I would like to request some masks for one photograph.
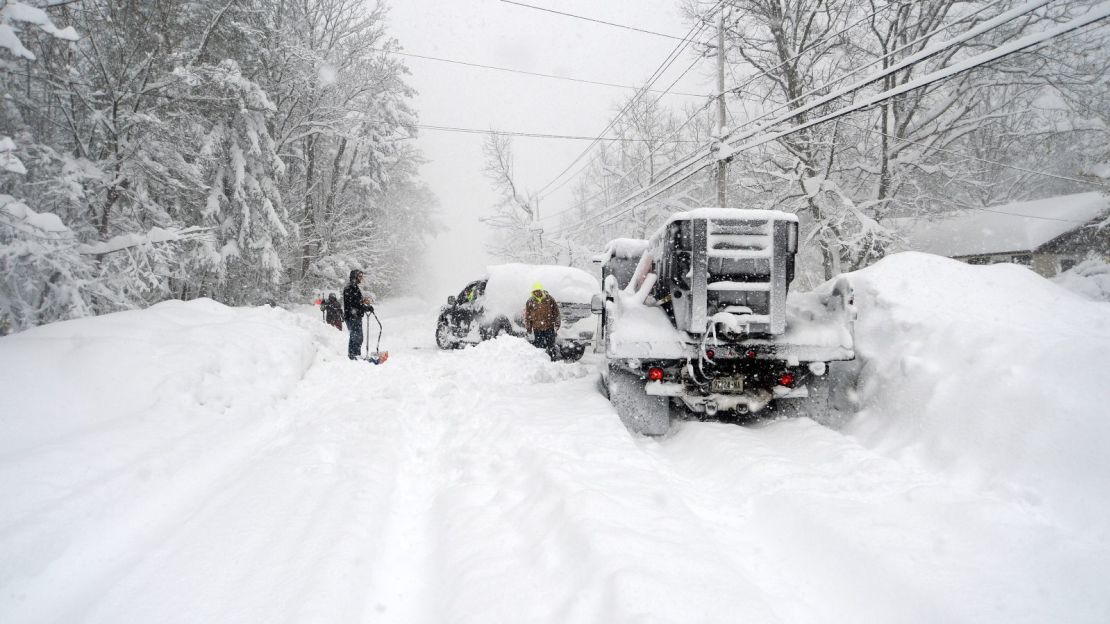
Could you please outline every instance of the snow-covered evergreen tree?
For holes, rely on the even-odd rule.
[[[415,134],[403,64],[373,49],[398,45],[387,37],[384,5],[368,0],[318,0],[308,3],[210,0],[180,1],[89,0],[36,7],[26,0],[0,6],[0,132],[0,190],[36,214],[52,214],[61,220],[74,243],[74,280],[93,280],[98,289],[78,287],[80,315],[148,304],[169,297],[211,297],[236,305],[300,297],[310,291],[341,285],[349,268],[357,266],[383,288],[400,278],[393,256],[401,240],[418,253],[433,230],[434,199],[416,178],[420,154],[404,144]],[[46,312],[27,322],[37,323],[64,317]]]

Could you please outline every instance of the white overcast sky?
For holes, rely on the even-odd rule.
[[[620,84],[641,85],[674,48],[678,41],[573,19],[492,0],[391,0],[390,5],[390,33],[400,40],[405,52]],[[632,91],[460,66],[405,56],[412,73],[408,81],[419,93],[414,103],[422,124],[558,134],[597,136],[614,113],[617,102]],[[486,227],[477,220],[489,212],[496,199],[481,171],[483,136],[422,130],[418,144],[429,162],[423,169],[423,177],[440,199],[444,224],[451,229],[435,240],[431,258],[432,274],[424,294],[439,298],[458,291],[470,279],[478,277],[492,260],[485,252]],[[680,36],[690,28],[679,12],[678,0],[521,0],[529,4]],[[526,189],[539,189],[566,167],[589,142],[514,138],[518,182]],[[713,91],[713,60],[706,60],[677,85],[676,90],[705,94]],[[569,185],[541,205],[541,213],[552,213],[567,207]],[[659,82],[667,86],[695,58],[686,53]],[[668,97],[664,100],[678,107],[694,98]]]

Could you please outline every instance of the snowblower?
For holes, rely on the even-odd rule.
[[[372,315],[379,326],[379,332],[376,344],[375,351],[369,352],[369,322],[366,323],[367,327],[365,332],[366,340],[365,348],[366,350],[366,355],[363,359],[373,364],[377,365],[386,362],[389,357],[389,351],[381,351],[380,346],[380,342],[383,330],[383,327],[375,312],[371,311],[369,315]]]

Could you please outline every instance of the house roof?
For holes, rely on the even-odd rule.
[[[1110,211],[1110,198],[1098,192],[1089,192],[995,206],[981,210],[969,210],[931,221],[923,218],[905,218],[892,220],[894,226],[906,237],[908,249],[952,257],[1034,250],[1060,236],[1076,229]]]

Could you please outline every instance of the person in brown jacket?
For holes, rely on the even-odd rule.
[[[537,282],[533,287],[531,295],[526,303],[523,318],[524,330],[534,335],[533,345],[538,348],[543,348],[552,360],[556,360],[556,333],[560,326],[561,320],[558,304],[550,294]]]

